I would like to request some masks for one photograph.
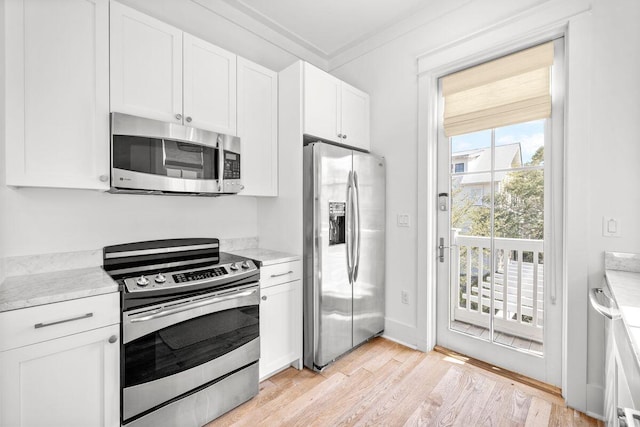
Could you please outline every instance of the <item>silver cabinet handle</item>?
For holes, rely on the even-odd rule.
[[[38,323],[34,325],[34,328],[37,329],[55,325],[74,321],[93,317],[93,313],[86,313],[86,314],[65,319],[46,323]]]
[[[108,342],[112,344],[116,342],[117,341],[117,337],[116,335],[112,335],[108,340]]]
[[[289,271],[284,273],[278,274],[273,274],[269,277],[274,278],[284,276],[290,274],[294,273],[292,272],[294,271],[290,270]]]
[[[610,300],[608,296],[604,292],[602,288],[594,288],[589,291],[589,297],[591,305],[598,313],[609,319],[617,319],[621,317],[620,312],[615,308],[602,305],[598,300],[601,295]]]
[[[347,139],[347,135],[345,134],[343,134],[342,138],[345,139]]]
[[[340,138],[341,138],[344,136],[340,133],[339,133],[336,135]]]
[[[100,175],[99,180],[102,182],[107,182],[109,180],[109,176],[107,175]]]
[[[190,304],[180,307],[154,312],[146,316],[131,319],[130,322],[133,323],[142,322],[164,317],[204,306],[209,305],[228,300],[252,295],[258,290],[254,289],[249,291],[234,293],[230,295],[209,298]]]
[[[267,296],[265,295],[260,298],[265,301],[267,300]]]
[[[190,123],[192,120],[193,119],[189,116],[187,116],[185,120]]]
[[[177,120],[181,120],[182,119],[182,115],[180,114],[176,114],[175,117]]]

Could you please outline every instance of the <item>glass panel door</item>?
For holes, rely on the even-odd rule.
[[[438,314],[438,344],[499,366],[549,381],[545,373],[545,334],[546,311],[559,309],[545,304],[545,195],[545,142],[549,133],[549,119],[530,122],[440,139],[439,156],[439,194],[449,200],[440,200],[439,235],[443,237],[442,246],[449,249],[440,264],[438,297],[439,307],[448,307],[448,314]]]

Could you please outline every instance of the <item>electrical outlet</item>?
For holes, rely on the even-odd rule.
[[[410,225],[410,219],[409,214],[398,214],[397,217],[397,226],[400,227],[409,227]]]
[[[407,304],[409,303],[408,298],[408,293],[406,290],[402,290],[401,293],[401,301],[403,304]]]
[[[621,237],[620,222],[618,218],[603,216],[603,236],[608,237]]]

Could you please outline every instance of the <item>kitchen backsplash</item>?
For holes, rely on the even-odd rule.
[[[610,270],[617,270],[635,272],[640,272],[640,254],[629,253],[615,252],[605,252],[605,269]]]
[[[102,248],[94,250],[45,254],[0,258],[0,283],[7,277],[83,268],[98,266],[102,265],[103,258]],[[243,238],[220,239],[220,249],[225,252],[256,248],[258,247],[258,237]]]

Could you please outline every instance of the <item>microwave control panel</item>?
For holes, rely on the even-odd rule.
[[[229,151],[224,151],[223,174],[223,179],[241,179],[240,170],[240,154]]]

